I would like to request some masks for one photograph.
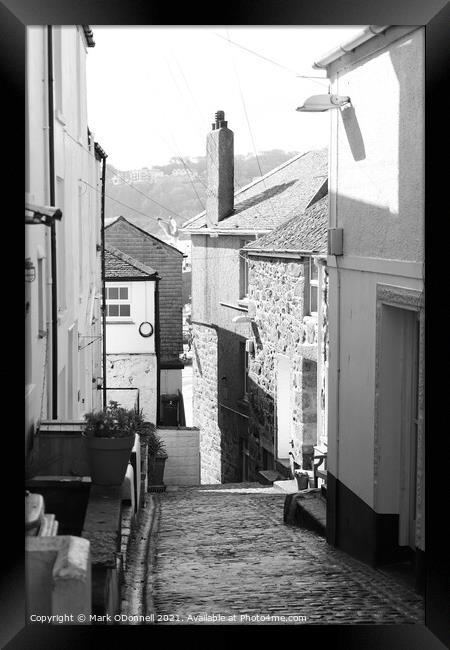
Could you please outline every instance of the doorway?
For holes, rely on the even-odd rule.
[[[418,415],[418,388],[419,330],[419,312],[413,309],[383,304],[381,322],[378,413],[379,423],[380,464],[378,470],[378,492],[377,497],[379,512],[398,513],[398,546],[416,548],[416,509],[417,467]]]

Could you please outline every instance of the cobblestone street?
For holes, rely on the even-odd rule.
[[[229,484],[180,489],[152,496],[154,524],[147,551],[147,578],[143,580],[143,567],[136,573],[130,565],[127,589],[136,591],[141,583],[145,582],[142,613],[154,615],[156,624],[184,624],[337,623],[423,623],[423,602],[421,597],[402,584],[329,546],[323,538],[310,531],[283,524],[283,509],[285,494],[258,484]]]

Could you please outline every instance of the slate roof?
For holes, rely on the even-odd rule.
[[[296,216],[271,232],[247,244],[243,250],[250,252],[274,252],[278,253],[299,251],[326,254],[327,250],[328,215],[328,193],[312,204],[300,215]]]
[[[121,253],[128,255],[131,259],[149,268],[156,270],[160,278],[159,287],[160,358],[161,367],[183,367],[178,356],[183,352],[182,325],[182,271],[183,253],[178,249],[147,232],[121,216],[105,227],[105,238],[107,245],[119,249]]]
[[[320,189],[328,175],[328,149],[311,151],[298,155],[235,193],[234,210],[232,214],[221,221],[213,229],[233,231],[238,234],[240,230],[270,231],[305,210],[313,197]],[[187,232],[207,228],[206,217],[206,212],[204,211],[183,224],[183,229]]]
[[[169,251],[183,255],[183,252],[174,246],[168,243],[141,227],[128,220],[122,216],[109,218],[105,219],[105,233],[107,237],[110,232],[118,232],[115,227],[119,224],[128,225],[132,229],[150,239],[158,246],[162,248],[165,248]]]
[[[132,280],[138,278],[154,279],[158,273],[154,270],[116,248],[105,243],[105,280],[124,279],[128,279]]]

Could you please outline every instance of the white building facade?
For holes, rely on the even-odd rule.
[[[35,433],[41,420],[80,420],[84,413],[101,406],[101,392],[98,388],[101,375],[101,171],[93,136],[88,132],[86,90],[86,59],[88,48],[93,45],[92,33],[87,26],[33,26],[27,28],[26,83],[26,207],[55,205],[62,213],[61,220],[55,220],[56,276],[52,270],[52,228],[48,225],[25,225],[26,289],[25,295],[26,401],[26,449],[30,448]],[[33,211],[26,210],[26,224],[33,217]],[[56,301],[52,301],[52,292],[56,286]]]
[[[329,374],[327,524],[329,541],[362,559],[376,565],[413,557],[421,564],[425,552],[424,501],[424,73],[424,28],[392,26],[366,30],[357,42],[324,57],[314,65],[327,71],[333,94],[350,97],[350,107],[330,111],[331,127],[329,190],[329,227],[343,230],[343,252],[329,250],[327,264],[329,271],[329,321],[330,343]]]
[[[146,420],[156,423],[158,388],[157,382],[158,372],[158,338],[157,305],[155,299],[159,277],[155,271],[114,247],[106,245],[105,255],[106,301],[106,322],[107,390],[108,401],[113,400],[128,408],[138,404]]]

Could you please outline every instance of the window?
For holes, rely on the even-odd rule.
[[[318,295],[319,291],[318,270],[318,266],[311,257],[309,263],[309,313],[312,315],[317,315],[318,309]]]
[[[131,319],[130,287],[126,286],[111,286],[106,288],[106,315],[108,318],[121,319]]]
[[[56,26],[53,28],[54,66],[54,90],[55,110],[58,118],[61,119],[63,112],[63,90],[62,86],[63,84],[62,61],[62,26]]]
[[[65,231],[66,227],[66,220],[63,215],[61,220],[56,222],[57,270],[57,289],[58,311],[64,311],[66,308],[66,294],[67,290],[66,281],[66,235]],[[57,206],[61,209],[64,216],[65,205],[65,186],[63,178],[57,176],[56,195]]]
[[[248,263],[241,250],[239,250],[239,299],[242,300],[247,298],[248,294]],[[248,243],[246,240],[241,240],[239,245],[241,249]]]
[[[245,347],[245,342],[240,342],[240,350],[242,381],[242,387],[243,399],[247,399],[248,393],[248,353]]]
[[[38,291],[38,333],[39,337],[43,337],[46,333],[45,312],[45,290],[44,263],[44,258],[38,256],[37,261],[37,269]]]

